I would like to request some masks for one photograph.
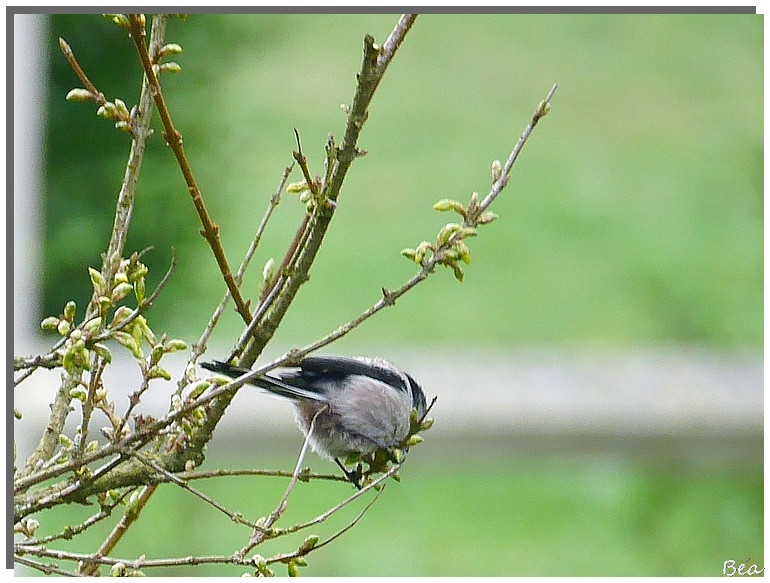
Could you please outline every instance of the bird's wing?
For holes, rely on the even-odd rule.
[[[364,359],[334,356],[314,356],[305,358],[300,365],[302,371],[312,375],[327,374],[343,376],[354,375],[362,375],[378,380],[404,392],[408,391],[404,373],[392,366],[388,367],[387,363],[381,363],[376,359]]]

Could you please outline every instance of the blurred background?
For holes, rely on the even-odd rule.
[[[535,130],[494,208],[500,218],[469,241],[473,261],[461,285],[443,270],[329,349],[329,353],[379,355],[404,366],[437,401],[434,426],[374,507],[348,534],[309,557],[309,575],[721,575],[725,560],[763,565],[763,16],[423,15],[418,18],[377,91],[359,145],[370,153],[353,164],[319,258],[264,358],[314,341],[378,301],[381,287],[398,288],[415,270],[398,252],[433,237],[449,217],[430,208],[440,198],[468,199],[489,190],[491,161],[505,160],[541,99],[558,82],[552,111]],[[231,265],[237,266],[291,157],[296,127],[312,171],[321,174],[326,135],[341,139],[346,119],[339,105],[351,103],[365,33],[384,41],[398,15],[376,15],[194,15],[170,23],[166,40],[182,45],[181,74],[163,76],[164,93],[209,210],[217,224]],[[14,354],[33,354],[56,341],[39,333],[39,321],[74,299],[81,313],[91,295],[87,267],[101,265],[130,141],[87,104],[65,102],[64,96],[79,83],[58,49],[58,36],[67,40],[88,76],[107,97],[137,102],[141,70],[125,31],[97,15],[15,16],[15,73]],[[225,290],[174,159],[163,144],[157,119],[139,183],[128,252],[150,246],[148,289],[160,280],[176,248],[180,266],[148,317],[154,331],[195,343]],[[159,490],[139,524],[114,552],[126,558],[231,553],[249,534],[186,493],[170,486]],[[288,404],[241,390],[210,446],[205,467],[292,469],[302,441]],[[253,519],[271,512],[286,485],[278,477],[204,481],[197,485],[229,508]],[[26,417],[15,434],[21,460],[37,440],[58,378],[41,372],[16,389],[15,405]],[[244,285],[253,297],[267,259],[279,261],[303,214],[303,204],[285,194]],[[313,517],[349,495],[348,486],[335,483],[297,487],[284,525]],[[209,345],[208,357],[223,357],[241,332],[238,316],[229,309]],[[161,416],[174,386],[157,385],[137,412]],[[128,395],[139,372],[130,360],[115,365],[111,385]],[[45,516],[46,534],[84,517],[83,509],[65,509]],[[214,566],[151,573],[169,575],[238,575],[244,570]],[[355,517],[360,504],[314,531],[327,536]],[[320,472],[336,468],[314,456],[306,460]],[[107,525],[89,534],[93,549],[107,533]],[[293,549],[281,538],[261,554]]]

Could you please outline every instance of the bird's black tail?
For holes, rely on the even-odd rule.
[[[323,395],[289,383],[282,379],[274,377],[270,375],[264,375],[248,381],[249,383],[269,392],[279,396],[294,400],[301,399],[325,402],[327,398]],[[206,369],[235,379],[250,372],[250,369],[235,366],[219,361],[212,361],[210,362],[202,362],[201,366]]]

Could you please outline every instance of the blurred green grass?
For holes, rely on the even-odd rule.
[[[487,192],[490,161],[507,156],[534,109],[554,82],[559,84],[552,112],[536,130],[516,166],[511,184],[494,206],[500,217],[470,242],[473,260],[462,286],[443,273],[399,302],[399,307],[356,330],[356,342],[410,345],[454,343],[460,330],[465,342],[494,345],[698,343],[726,347],[760,347],[762,340],[763,193],[762,188],[762,16],[488,15],[420,15],[378,91],[359,145],[371,152],[351,168],[333,224],[312,275],[275,339],[282,346],[311,342],[375,302],[381,286],[396,287],[414,272],[398,251],[432,237],[449,218],[430,209],[443,196],[467,201],[472,191]],[[291,156],[296,126],[313,171],[321,172],[323,142],[330,131],[340,140],[345,120],[338,106],[351,100],[364,32],[383,40],[394,24],[395,15],[201,15],[170,23],[168,39],[184,46],[182,75],[164,77],[165,93],[198,180],[233,265],[237,265]],[[45,314],[57,313],[69,298],[87,301],[86,265],[96,265],[107,238],[128,142],[84,104],[64,103],[65,92],[78,83],[54,49],[48,158]],[[148,259],[159,281],[174,246],[180,254],[180,268],[152,314],[157,326],[181,337],[196,337],[224,289],[204,242],[179,172],[159,136],[148,149],[129,248],[157,247]],[[138,67],[122,32],[97,16],[54,16],[50,37],[65,36],[102,91],[132,102],[137,92]],[[300,219],[302,205],[286,195],[246,284],[255,289],[262,264],[270,257],[279,258]],[[216,337],[229,345],[241,326],[230,314]]]
[[[763,479],[761,465],[713,458],[704,463],[682,463],[655,452],[647,460],[608,451],[574,455],[559,453],[504,455],[490,442],[480,449],[492,455],[452,457],[429,442],[414,451],[402,471],[404,481],[387,485],[382,497],[353,529],[336,541],[312,554],[303,575],[323,576],[720,576],[724,560],[763,565]],[[249,529],[237,526],[193,496],[173,486],[160,487],[145,512],[113,554],[130,559],[145,553],[148,558],[227,554],[243,545]],[[232,511],[242,511],[248,520],[269,513],[279,501],[287,480],[243,477],[201,481],[192,484]],[[352,487],[338,483],[298,484],[281,523],[285,526],[312,518],[346,498]],[[266,556],[296,548],[309,533],[329,536],[353,519],[369,498],[351,505],[321,525],[265,544],[254,550]],[[157,576],[207,576],[240,575],[246,569],[229,566],[206,565],[146,571]],[[49,514],[42,529],[52,529],[73,520],[73,509]],[[106,526],[95,529],[72,548],[94,548],[108,532]],[[285,468],[289,454],[280,461],[259,463],[260,467]],[[314,457],[307,460],[318,471],[335,471]],[[249,464],[232,458],[221,465],[229,467]],[[277,563],[275,573],[285,575],[285,567]]]

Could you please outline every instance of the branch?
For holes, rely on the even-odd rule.
[[[557,85],[554,84],[543,101],[541,101],[536,110],[534,115],[517,142],[505,164],[501,176],[494,182],[490,191],[486,197],[482,200],[479,206],[481,211],[484,211],[497,197],[507,184],[510,178],[510,172],[520,152],[537,124],[550,110],[550,103],[557,89]]]
[[[277,297],[272,308],[255,331],[253,343],[248,348],[242,364],[250,367],[273,336],[300,287],[308,279],[308,275],[329,226],[346,174],[352,162],[363,153],[357,148],[358,138],[368,117],[368,109],[377,87],[400,45],[417,15],[403,15],[382,48],[376,45],[372,36],[368,35],[364,38],[364,54],[353,102],[349,110],[343,142],[338,146],[331,145],[329,149],[332,166],[318,196],[320,201],[330,201],[330,204],[317,204],[309,221],[306,241],[300,248],[296,257],[295,267],[289,275],[282,293]],[[298,152],[298,161],[302,155]],[[314,184],[312,180],[307,185]]]
[[[284,170],[278,187],[271,197],[268,207],[261,220],[254,237],[235,275],[236,284],[240,286],[244,274],[262,238],[268,222],[279,202],[286,182],[294,167],[294,162]],[[231,297],[228,289],[211,317],[204,331],[193,349],[188,365],[194,362],[205,350],[208,340]],[[260,316],[259,311],[253,317],[252,322],[257,321]],[[181,380],[179,390],[183,388],[184,379]],[[263,299],[260,308],[266,303]]]
[[[133,139],[124,177],[117,203],[113,230],[102,267],[102,274],[108,285],[112,284],[114,264],[118,258],[122,258],[135,201],[136,186],[143,159],[147,141],[152,133],[150,126],[152,115],[151,87],[146,77],[143,82],[132,130]],[[162,46],[169,15],[158,15],[153,19],[150,42],[151,58],[157,59]],[[90,308],[91,313],[97,311],[97,296],[95,292]]]
[[[270,535],[273,524],[279,519],[287,507],[288,499],[292,492],[298,480],[301,473],[301,467],[308,450],[317,417],[323,412],[327,410],[328,406],[322,408],[313,416],[300,453],[297,460],[294,471],[282,498],[276,507],[264,521],[260,521],[254,530],[249,543],[238,552],[239,556],[243,557],[253,548],[262,542]]]
[[[59,37],[59,45],[62,52],[73,70],[76,74],[86,90],[90,93],[96,103],[103,106],[107,101],[103,93],[97,89],[87,76],[77,61],[69,44],[63,39]]]
[[[145,35],[144,26],[138,14],[128,14],[131,36],[139,55],[164,128],[164,137],[175,156],[203,227],[201,233],[208,242],[211,247],[220,270],[238,311],[246,324],[251,321],[251,315],[246,302],[243,298],[232,274],[219,238],[219,228],[211,219],[186,157],[182,143],[182,135],[174,126],[163,96],[156,72],[157,57],[149,54],[143,40]]]
[[[145,506],[157,488],[155,484],[143,488],[135,498],[130,498],[123,516],[96,552],[89,559],[85,559],[80,562],[79,572],[83,575],[89,576],[94,574],[98,569],[99,564],[98,560],[110,553],[122,538],[128,529],[139,517],[141,511]]]
[[[324,337],[299,349],[294,349],[266,364],[254,369],[215,391],[214,394],[234,388],[250,382],[277,367],[298,362],[305,356],[337,340],[383,309],[393,305],[395,301],[427,278],[443,260],[443,252],[452,248],[459,238],[459,231],[448,238],[435,252],[430,258],[422,262],[420,270],[398,289],[394,290],[382,289],[382,298],[361,314]],[[550,108],[550,102],[558,86],[554,85],[545,98],[538,106],[535,113],[513,149],[504,167],[501,175],[492,186],[490,192],[478,206],[473,217],[469,217],[463,225],[464,229],[474,227],[478,216],[485,211],[507,185],[511,169],[523,147],[540,119],[547,114]]]

